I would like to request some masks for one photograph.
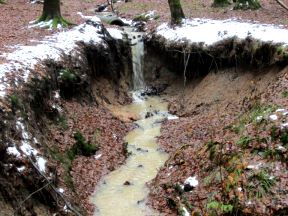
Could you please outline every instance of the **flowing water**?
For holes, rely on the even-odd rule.
[[[132,131],[125,137],[125,141],[128,142],[128,149],[131,153],[125,164],[118,169],[112,172],[104,178],[102,183],[96,190],[95,195],[92,200],[97,209],[94,215],[109,216],[133,216],[158,215],[145,205],[145,199],[149,192],[145,184],[156,176],[158,170],[168,158],[167,154],[158,149],[156,138],[160,133],[161,120],[167,117],[167,103],[163,102],[158,97],[151,97],[146,100],[136,102],[122,108],[125,111],[141,115],[141,119],[135,122],[137,124],[137,128]],[[146,112],[157,113],[148,118],[145,118]]]
[[[132,216],[159,215],[146,205],[146,198],[149,192],[146,183],[156,177],[157,171],[164,163],[168,159],[168,155],[160,150],[157,144],[156,139],[160,134],[161,121],[172,116],[167,113],[167,103],[162,101],[159,97],[155,97],[141,98],[138,94],[136,90],[144,89],[145,85],[143,75],[143,64],[144,46],[141,33],[129,32],[128,36],[131,42],[131,47],[133,59],[133,74],[134,90],[133,94],[134,100],[132,104],[118,108],[118,111],[132,115],[140,116],[140,120],[135,122],[136,128],[126,135],[124,142],[128,142],[128,150],[131,154],[123,165],[119,168],[103,178],[102,183],[97,187],[94,195],[91,201],[95,204],[96,208],[95,216]]]

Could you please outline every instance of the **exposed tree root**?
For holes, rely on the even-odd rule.
[[[43,14],[45,15],[43,15],[33,24],[37,24],[41,22],[45,22],[47,23],[51,21],[52,19],[52,24],[50,24],[49,28],[56,28],[60,25],[62,27],[68,27],[75,24],[71,23],[63,18],[62,16],[54,16],[54,17],[47,15]]]

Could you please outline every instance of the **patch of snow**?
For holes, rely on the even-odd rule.
[[[99,17],[95,16],[86,16],[81,13],[83,12],[77,12],[78,15],[83,19],[87,20],[91,20],[92,22],[101,23],[101,19]]]
[[[281,124],[281,129],[285,129],[288,128],[288,122],[284,123]]]
[[[125,24],[131,26],[133,22],[132,20],[128,20],[124,18],[119,17],[120,20]]]
[[[25,166],[20,166],[22,167],[18,167],[17,169],[20,173],[21,172],[25,170]]]
[[[6,150],[8,154],[13,155],[17,157],[20,157],[21,155],[21,154],[15,146],[13,147],[8,147]]]
[[[103,154],[99,154],[94,156],[95,159],[99,159],[102,155]]]
[[[240,39],[244,39],[248,37],[252,37],[260,40],[266,42],[283,43],[284,45],[288,45],[288,30],[275,25],[262,24],[249,22],[244,22],[238,21],[234,19],[220,20],[204,19],[197,18],[189,20],[188,19],[184,20],[182,26],[178,27],[172,28],[166,23],[160,25],[157,29],[157,34],[162,36],[170,41],[179,42],[183,42],[187,40],[192,43],[203,43],[208,46],[225,39],[235,37],[235,36]]]
[[[251,201],[247,201],[246,204],[247,205],[252,205],[252,202]]]
[[[276,149],[282,151],[287,149],[281,145],[278,145]]]
[[[22,145],[20,147],[21,150],[25,155],[30,156],[31,154],[35,156],[38,154],[38,151],[31,146],[28,141],[23,140],[22,143]]]
[[[253,165],[249,165],[245,168],[249,169],[254,170],[252,169],[258,170],[262,165],[262,163],[258,163],[260,164]]]
[[[41,157],[37,157],[36,161],[37,159],[37,164],[40,171],[45,172],[46,168],[45,164],[46,164],[47,161],[43,158]]]
[[[182,207],[182,216],[190,216],[190,214],[186,208],[184,207]]]
[[[59,90],[55,91],[54,92],[54,97],[55,99],[59,99],[60,98],[60,94]]]
[[[172,120],[179,119],[179,117],[178,116],[169,114],[167,117],[168,120]]]
[[[257,116],[256,119],[257,121],[261,121],[263,118],[263,116]]]
[[[56,190],[60,193],[64,193],[64,189],[63,188],[59,188]]]
[[[276,121],[278,118],[279,117],[275,114],[273,114],[269,116],[269,119],[272,121]]]
[[[187,178],[184,182],[184,184],[188,184],[193,187],[196,187],[199,183],[197,179],[196,180],[196,176],[192,177],[191,176]]]
[[[45,37],[43,41],[40,41],[40,44],[33,46],[13,46],[17,50],[11,53],[2,54],[1,57],[5,58],[9,62],[0,65],[0,96],[3,97],[6,95],[6,90],[9,86],[8,82],[7,77],[10,73],[17,73],[17,78],[21,77],[26,83],[30,74],[30,70],[33,70],[36,64],[43,60],[48,59],[52,59],[56,61],[59,61],[63,52],[70,55],[77,54],[74,49],[77,45],[77,41],[82,41],[85,43],[98,43],[102,41],[98,33],[101,27],[97,27],[87,24],[81,24],[68,31],[64,31],[57,34],[51,36]]]
[[[33,141],[35,144],[39,144],[38,140],[34,137],[33,136]]]
[[[281,108],[279,109],[278,109],[274,112],[285,112],[286,110]]]
[[[39,22],[35,21],[30,22],[30,26],[29,24],[28,28],[45,28],[49,29],[53,27],[52,24],[53,24],[53,20],[52,19],[48,21],[43,21]],[[58,26],[57,27],[58,29]]]
[[[64,211],[67,212],[68,212],[68,208],[66,204],[63,208]]]
[[[115,28],[107,28],[108,31],[111,36],[116,39],[120,39],[120,41],[123,37],[123,31],[120,30]]]

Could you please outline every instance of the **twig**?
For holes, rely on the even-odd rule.
[[[288,6],[280,0],[276,0],[277,3],[281,6],[287,10],[288,10]]]
[[[65,198],[62,193],[59,192],[56,187],[52,184],[50,185],[53,190],[64,202],[68,209],[70,209],[75,215],[79,216],[83,216],[80,212],[75,209]],[[33,161],[29,155],[28,158],[33,166],[44,179],[48,182],[50,182],[50,181],[39,169]]]
[[[167,160],[165,164],[166,164],[166,167],[168,167],[171,160],[174,159],[177,154],[185,147],[192,146],[192,144],[185,144],[176,149],[174,154],[172,155],[174,156],[172,156]]]
[[[11,216],[15,215],[15,214],[27,200],[31,198],[33,195],[42,190],[53,182],[50,181],[42,187],[32,193],[25,198],[14,211],[14,212]]]

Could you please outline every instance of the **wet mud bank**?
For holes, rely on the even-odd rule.
[[[94,207],[89,202],[89,197],[93,192],[100,178],[116,168],[125,161],[127,149],[122,139],[132,127],[129,123],[119,120],[107,109],[107,105],[131,103],[131,99],[128,95],[131,83],[132,68],[130,46],[121,40],[115,40],[106,32],[103,36],[105,43],[97,44],[79,42],[74,55],[62,55],[61,60],[57,62],[50,60],[39,62],[28,83],[22,85],[19,89],[12,88],[7,97],[1,101],[1,140],[0,151],[1,155],[0,166],[0,197],[1,215],[51,215],[55,213],[62,215],[91,215]],[[11,79],[12,86],[15,80]]]
[[[158,138],[158,143],[170,156],[155,178],[150,184],[149,205],[165,215],[287,215],[287,196],[285,195],[287,187],[287,169],[287,99],[287,61],[285,56],[279,55],[278,46],[249,39],[243,40],[231,39],[223,41],[209,47],[198,44],[193,45],[185,43],[178,44],[168,43],[162,37],[152,36],[146,43],[147,60],[153,55],[155,63],[146,72],[146,78],[156,85],[161,82],[161,77],[165,77],[164,82],[168,86],[162,97],[169,101],[169,112],[180,116],[177,120],[167,121],[162,124],[161,134]]]

